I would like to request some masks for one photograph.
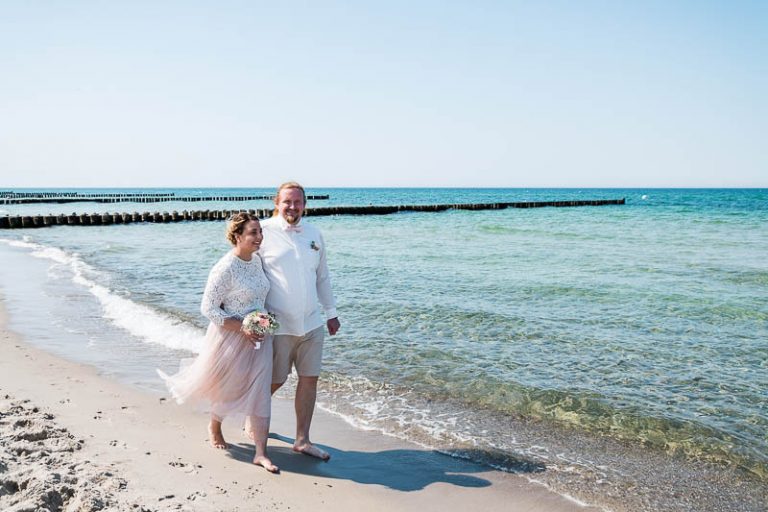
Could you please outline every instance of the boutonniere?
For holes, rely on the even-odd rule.
[[[316,242],[315,241],[311,241],[310,246],[310,248],[316,251],[318,251],[320,250],[320,246],[316,244]]]

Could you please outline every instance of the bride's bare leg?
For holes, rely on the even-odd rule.
[[[269,417],[263,417],[252,416],[248,417],[249,435],[253,440],[255,445],[255,456],[253,460],[254,464],[262,466],[268,471],[272,473],[278,473],[279,469],[267,456],[266,450],[270,419]]]
[[[212,415],[211,418],[208,429],[209,430],[210,442],[213,447],[219,449],[227,449],[228,446],[224,439],[221,428],[221,420],[216,417]]]

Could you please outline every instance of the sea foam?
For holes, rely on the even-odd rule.
[[[170,315],[156,310],[149,306],[132,301],[116,291],[94,281],[94,277],[102,274],[82,260],[78,254],[68,252],[56,247],[47,246],[34,242],[27,236],[20,240],[0,239],[0,241],[10,246],[29,250],[30,256],[49,260],[58,265],[64,266],[70,273],[73,282],[87,290],[97,298],[103,309],[103,317],[143,342],[159,344],[174,349],[181,349],[197,353],[201,351],[204,333],[198,328]]]

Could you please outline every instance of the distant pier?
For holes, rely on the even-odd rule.
[[[212,221],[225,220],[235,213],[246,211],[262,219],[272,217],[273,209],[208,210],[161,212],[108,213],[43,215],[20,215],[0,217],[0,229],[36,228],[60,225],[79,226],[106,225],[136,223],[165,223],[187,221]],[[574,207],[617,205],[625,205],[625,198],[620,199],[598,200],[519,202],[425,205],[369,206],[342,206],[311,208],[305,209],[305,216],[352,215],[383,215],[404,212],[440,212],[450,210],[495,210],[511,208]]]

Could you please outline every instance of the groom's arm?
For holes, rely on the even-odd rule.
[[[320,234],[320,260],[317,269],[317,278],[316,282],[318,298],[324,310],[327,320],[326,324],[330,335],[335,335],[340,326],[336,308],[336,302],[332,290],[330,275],[327,263],[325,243]]]

